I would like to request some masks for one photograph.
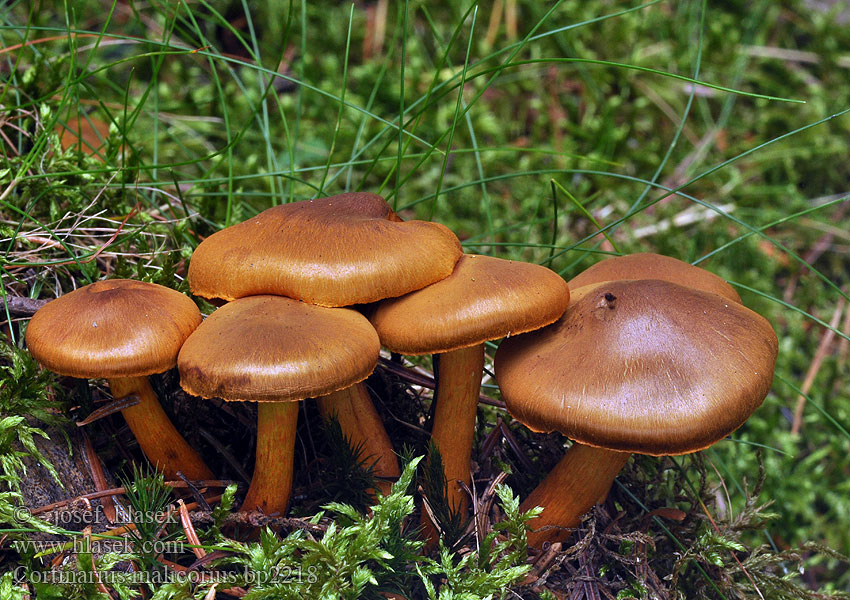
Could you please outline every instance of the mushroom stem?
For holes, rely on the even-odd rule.
[[[484,365],[485,345],[477,345],[439,354],[438,380],[436,394],[436,407],[432,428],[432,440],[440,452],[448,485],[446,490],[448,503],[453,510],[463,512],[468,506],[467,494],[456,484],[459,480],[469,486],[471,482],[470,464],[481,379]]]
[[[470,463],[481,378],[484,364],[485,345],[477,345],[434,355],[437,375],[437,387],[435,395],[436,407],[432,427],[431,439],[440,453],[446,480],[446,501],[453,511],[463,514],[468,508],[468,497],[458,484],[458,480],[469,486],[471,482]],[[423,533],[430,545],[436,543],[438,536],[435,528],[428,517],[427,512],[422,511]]]
[[[177,479],[177,471],[181,471],[185,477],[191,480],[215,479],[214,475],[197,453],[179,433],[161,406],[146,376],[110,378],[108,382],[113,395],[118,398],[134,395],[139,398],[139,403],[121,411],[128,425],[136,438],[140,448],[150,463],[163,473],[166,479]]]
[[[388,495],[391,491],[392,484],[400,475],[398,460],[382,422],[370,398],[366,385],[361,382],[342,390],[335,391],[317,399],[318,407],[324,419],[336,418],[344,435],[348,439],[352,448],[360,447],[362,460],[367,465],[371,465],[378,489],[384,495]]]
[[[294,445],[299,405],[297,401],[284,401],[280,402],[258,402],[258,423],[255,462],[251,483],[240,511],[249,512],[258,509],[269,515],[277,513],[284,515],[290,498],[293,476]]]
[[[568,529],[577,527],[581,517],[607,492],[616,476],[632,454],[584,445],[576,442],[544,480],[531,493],[521,504],[520,511],[527,511],[541,505],[544,509],[540,516],[528,522],[533,529],[528,534],[528,546],[540,548],[544,541],[554,542],[566,540],[570,533]]]

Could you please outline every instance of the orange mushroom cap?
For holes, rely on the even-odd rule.
[[[370,319],[380,337],[382,344],[390,350],[410,355],[430,353],[440,353],[480,344],[486,341],[530,331],[552,323],[562,315],[569,301],[570,293],[566,282],[554,272],[540,265],[476,255],[463,255],[450,276],[436,283],[401,297],[381,301]]]
[[[348,387],[367,378],[376,365],[380,348],[378,337],[366,318],[354,310],[320,307],[284,297],[264,295],[238,299],[219,308],[201,324],[180,350],[178,361],[182,387],[190,394],[206,398],[216,397],[236,401],[292,401],[319,396]]]
[[[109,124],[92,115],[70,117],[66,123],[58,122],[54,129],[60,136],[60,145],[63,151],[75,146],[79,146],[84,154],[95,156],[103,162],[106,143],[109,137]]]
[[[767,320],[742,305],[717,295],[661,280],[610,281],[573,290],[573,300],[562,318],[549,327],[504,341],[495,356],[495,374],[510,413],[535,431],[558,431],[582,444],[622,451],[658,455],[690,453],[706,448],[738,428],[762,402],[771,386],[777,353],[777,337]]]
[[[423,287],[448,276],[462,253],[458,238],[442,224],[420,221],[400,221],[383,199],[375,194],[352,193],[293,203],[273,207],[242,223],[215,233],[198,246],[190,263],[188,278],[192,292],[203,297],[230,300],[251,295],[268,294],[282,295],[323,306],[346,306],[398,296]]]
[[[174,366],[181,346],[201,321],[200,311],[192,300],[177,291],[155,284],[132,280],[113,279],[96,282],[66,294],[48,303],[35,313],[27,327],[26,338],[28,348],[38,362],[57,374],[82,378],[104,377],[109,378],[143,376],[166,371]]]

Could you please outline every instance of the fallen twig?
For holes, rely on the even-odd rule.
[[[823,333],[815,355],[809,368],[800,390],[801,392],[797,400],[792,423],[791,433],[795,435],[799,434],[802,426],[802,419],[807,395],[810,390],[827,354],[834,338],[836,328],[839,324],[844,309],[845,299],[840,297],[829,324],[829,328]]]
[[[31,317],[38,310],[48,302],[49,300],[28,298],[29,297],[14,296],[6,294],[4,297],[5,305],[12,317]]]

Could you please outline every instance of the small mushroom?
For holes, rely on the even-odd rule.
[[[402,297],[381,301],[370,318],[384,346],[392,351],[410,355],[434,354],[439,356],[438,381],[432,437],[441,454],[446,478],[448,504],[461,512],[467,507],[466,496],[454,483],[458,481],[470,485],[470,462],[477,407],[484,362],[485,342],[537,329],[553,322],[564,313],[570,298],[569,287],[559,275],[540,265],[476,255],[463,255],[450,277]]]
[[[217,397],[230,401],[254,401],[258,403],[257,449],[253,477],[241,510],[250,511],[258,508],[268,514],[285,513],[289,501],[293,474],[294,443],[299,400],[331,393],[350,386],[367,378],[376,365],[380,348],[377,335],[365,317],[350,309],[319,307],[281,296],[260,295],[238,299],[219,308],[203,322],[185,343],[178,357],[181,385],[188,393],[205,398]]]
[[[201,321],[201,314],[192,300],[177,291],[155,284],[130,280],[113,279],[93,283],[66,294],[46,304],[34,314],[26,330],[27,347],[39,363],[61,375],[82,378],[107,378],[113,395],[118,398],[134,395],[140,402],[121,411],[146,457],[170,479],[175,479],[178,470],[191,480],[212,479],[213,475],[196,452],[177,431],[163,410],[150,385],[146,375],[163,372],[175,366],[179,348]]]
[[[633,452],[652,455],[674,455],[695,452],[714,444],[739,427],[761,403],[771,387],[778,343],[774,331],[764,318],[728,298],[666,281],[647,279],[626,281],[609,281],[572,290],[573,300],[561,319],[549,327],[504,341],[495,355],[495,373],[510,414],[536,432],[559,431],[576,442],[557,466],[520,506],[523,511],[539,506],[545,507],[542,515],[529,523],[537,529],[529,535],[530,546],[566,538],[565,528],[576,527],[580,518],[602,495]]]
[[[93,115],[82,115],[69,118],[66,123],[58,122],[54,129],[60,137],[60,145],[64,151],[74,147],[79,148],[83,153],[96,157],[102,162],[105,158],[106,143],[109,137],[109,125],[105,122]]]

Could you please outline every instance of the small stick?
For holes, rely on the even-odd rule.
[[[294,517],[271,517],[260,511],[252,511],[248,512],[234,512],[226,515],[222,522],[223,525],[233,525],[250,526],[254,528],[268,526],[274,529],[283,528],[292,528],[301,529],[307,532],[323,533],[328,529],[326,525],[310,523],[307,519]],[[193,511],[191,517],[193,522],[202,523],[213,522],[212,511]]]
[[[84,456],[97,491],[102,491],[108,488],[104,470],[97,454],[89,437],[82,431],[85,451]],[[110,524],[114,524],[116,517],[116,511],[113,498],[110,495],[101,497],[101,503],[106,519]]]
[[[835,330],[838,325],[844,309],[845,300],[840,298],[833,313],[829,326],[822,336],[815,356],[809,368],[801,388],[801,393],[798,397],[793,419],[791,431],[793,435],[799,434],[801,429],[803,412],[806,402],[806,396],[811,388],[825,358],[829,352],[830,347],[835,335]]]
[[[98,534],[92,534],[92,539],[107,539],[110,537],[115,537],[123,535],[136,530],[135,524],[129,522],[129,524],[116,528],[111,529]],[[197,509],[197,504],[193,502],[185,505],[188,511]],[[219,497],[211,499],[212,501],[216,501],[220,499],[220,495]],[[163,524],[167,524],[168,515],[166,517]],[[157,533],[157,537],[159,537],[160,533]]]
[[[511,448],[513,452],[524,468],[530,471],[534,471],[534,466],[522,450],[518,442],[509,427],[503,422],[500,422],[500,429],[505,440]]]
[[[32,515],[41,514],[59,508],[78,501],[85,501],[104,497],[104,496],[125,494],[126,490],[123,486],[109,489],[78,496],[39,507],[31,511]],[[223,488],[233,483],[238,483],[228,480],[203,480],[195,483],[199,488],[209,487],[219,487]],[[189,486],[183,481],[165,481],[164,485],[175,488],[185,488]]]
[[[204,510],[211,510],[211,508],[204,497],[196,486],[186,477],[182,471],[178,470],[176,474],[179,478],[187,484],[187,487],[199,506]]]
[[[97,570],[96,561],[92,560],[91,567],[99,591],[109,596],[109,591],[104,584]],[[90,550],[91,548],[92,530],[91,526],[87,526],[83,531],[83,535],[86,541],[86,548]]]
[[[489,515],[496,497],[495,488],[507,478],[507,473],[502,471],[491,481],[484,493],[480,499],[476,498],[474,494],[471,494],[474,512],[474,520],[478,537],[478,541],[480,546],[490,529]]]
[[[140,397],[134,394],[130,394],[116,399],[102,407],[93,411],[83,420],[76,422],[77,427],[83,427],[101,419],[121,411],[125,409],[140,403]]]
[[[251,480],[251,476],[247,473],[236,458],[215,436],[201,426],[198,431],[203,438],[215,448],[237,473],[243,481],[248,482]]]
[[[548,545],[546,549],[541,551],[532,563],[533,569],[522,582],[527,585],[538,580],[552,565],[562,549],[562,542],[556,542]]]
[[[379,357],[379,362],[382,368],[396,375],[409,383],[420,386],[427,389],[435,390],[435,382],[433,376],[420,373],[410,368],[401,365],[383,357]],[[504,402],[491,398],[483,394],[479,394],[479,402],[483,404],[492,406],[503,409],[507,409]]]
[[[192,551],[198,559],[203,559],[207,552],[201,547],[201,543],[192,523],[188,510],[182,499],[179,499],[178,502],[181,524],[187,539],[191,545],[193,545]]]
[[[13,317],[30,317],[49,300],[36,299],[25,297],[9,295],[4,296],[6,306]]]
[[[489,458],[495,448],[496,445],[501,437],[501,431],[502,421],[501,417],[497,417],[497,421],[495,426],[486,436],[481,445],[481,449],[479,455],[480,459],[484,459]]]

